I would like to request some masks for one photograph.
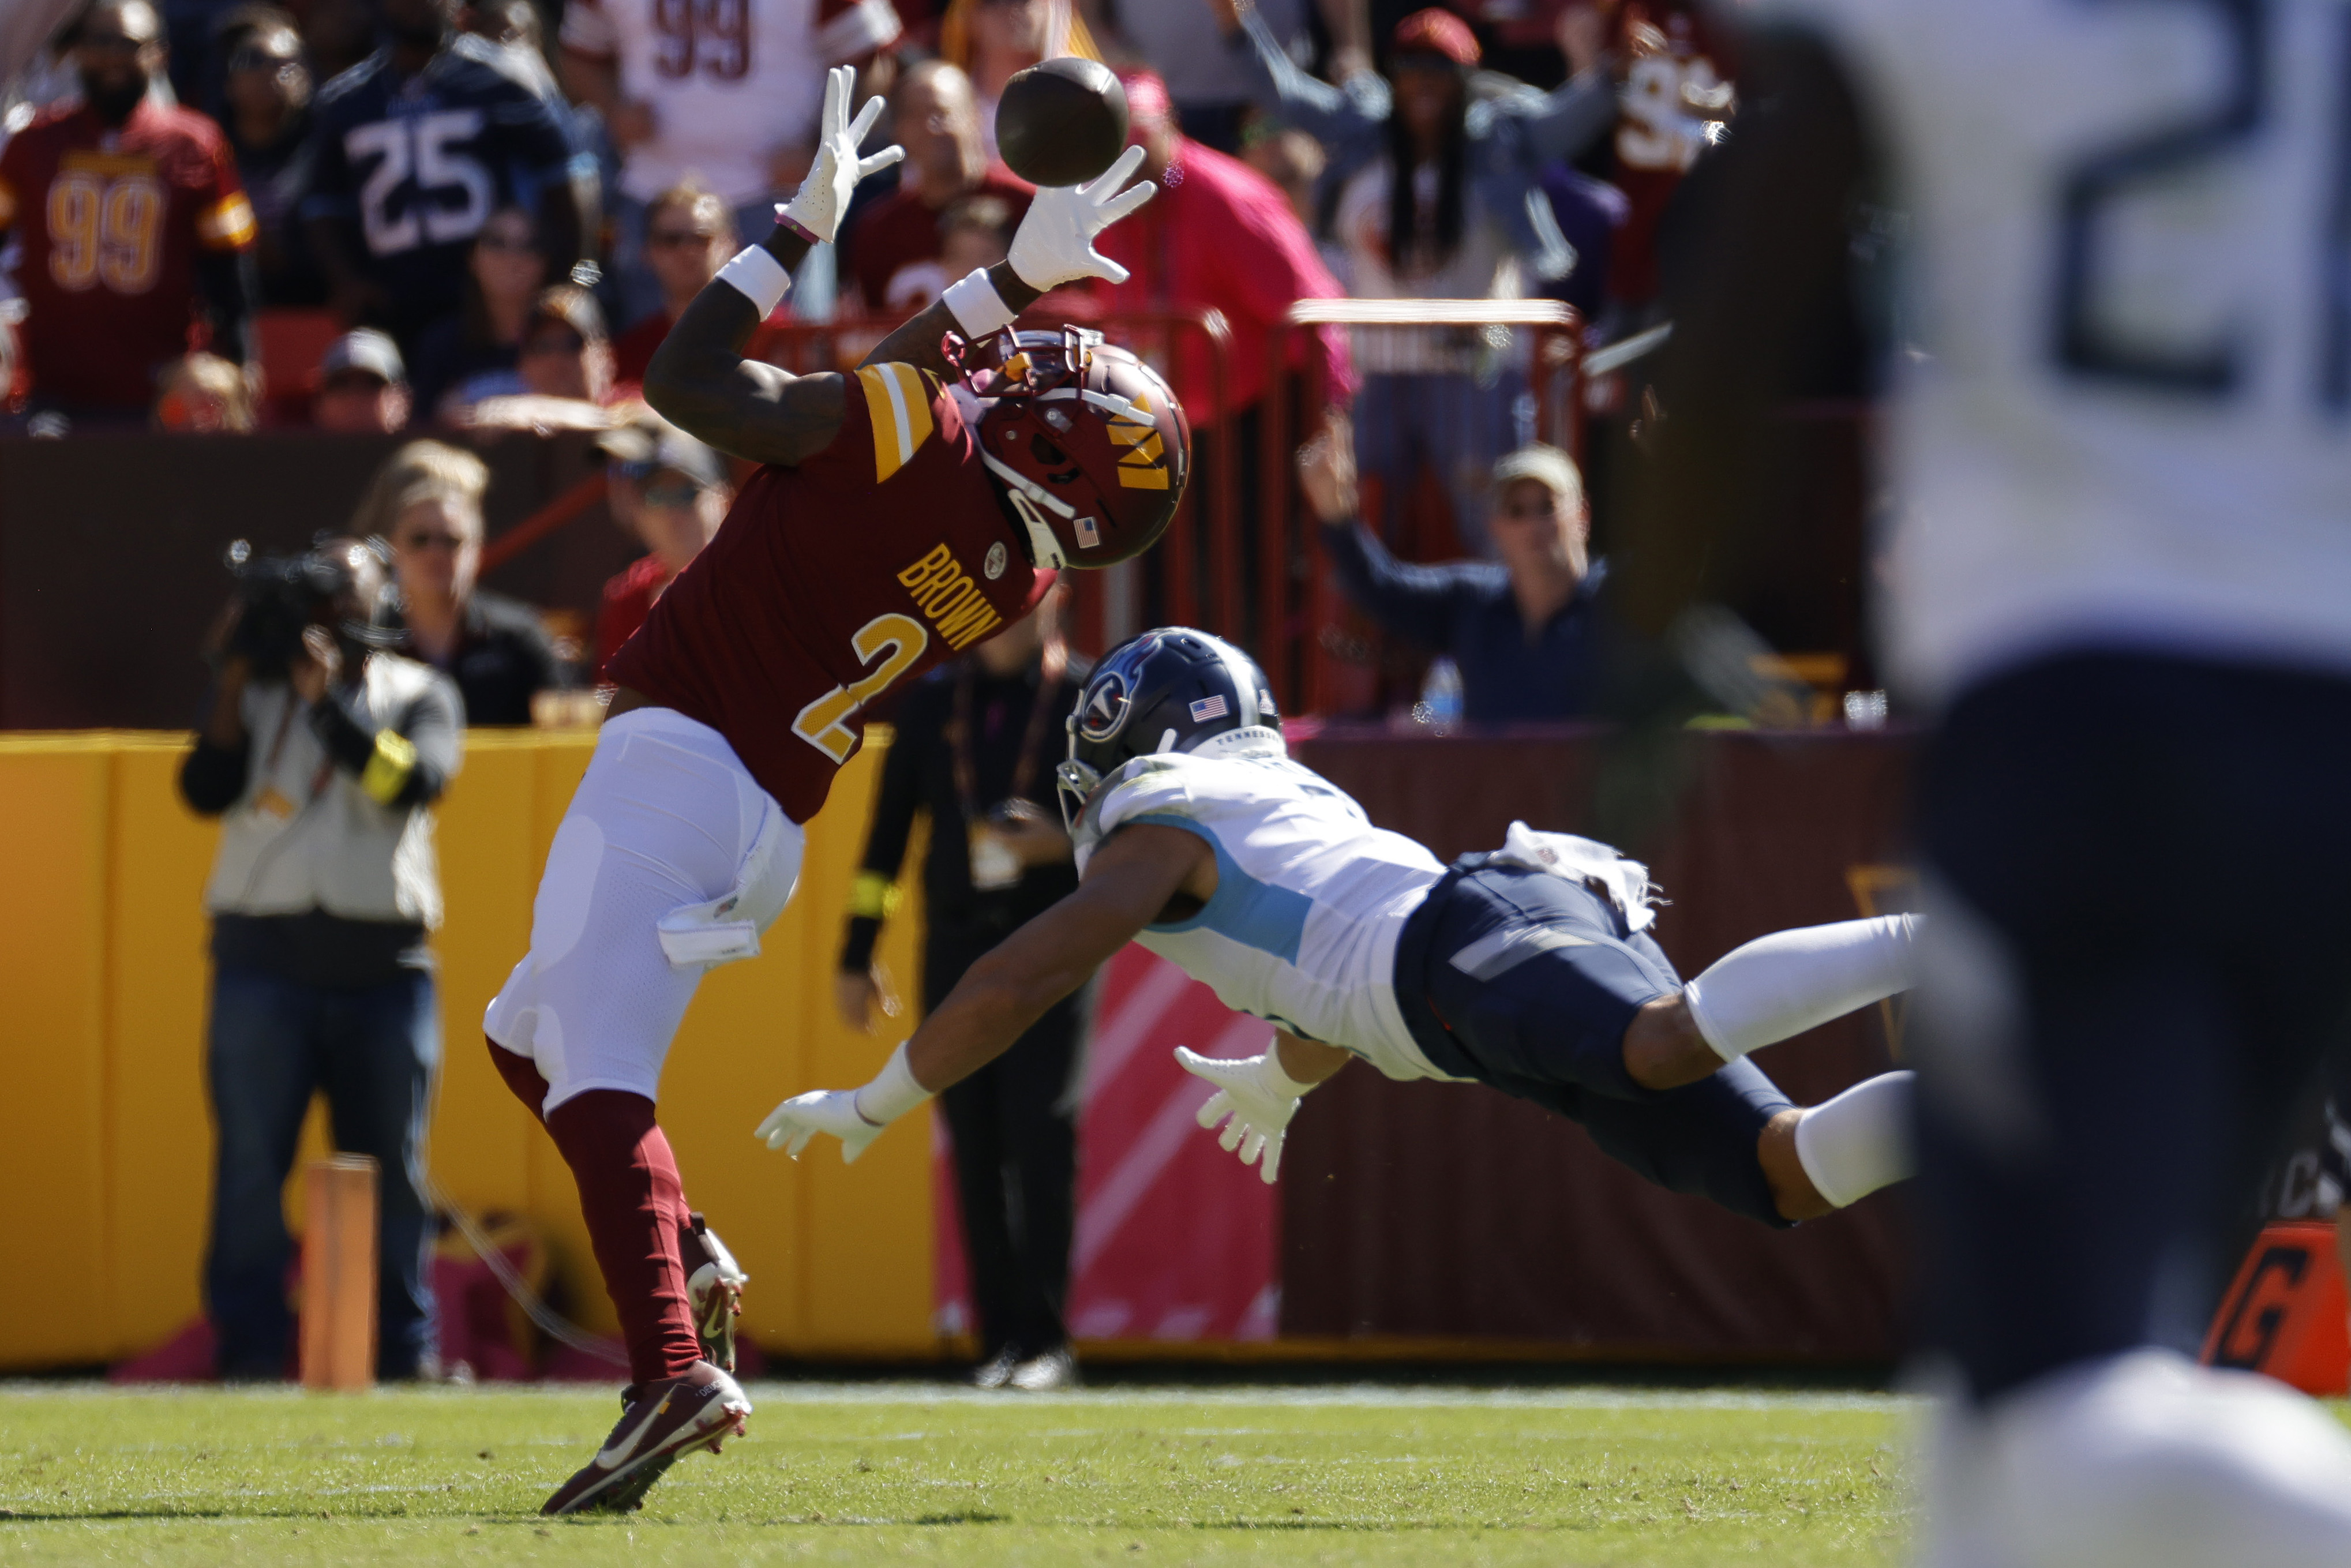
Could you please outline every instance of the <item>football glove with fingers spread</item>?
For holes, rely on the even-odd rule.
[[[829,71],[820,120],[820,134],[815,160],[799,190],[789,202],[777,207],[778,222],[795,227],[813,243],[831,243],[859,181],[899,162],[904,154],[903,146],[893,145],[861,160],[858,149],[884,110],[884,99],[877,95],[867,102],[852,123],[848,117],[848,99],[855,86],[856,68],[842,65]]]
[[[1011,244],[1008,258],[1015,275],[1041,292],[1085,277],[1100,277],[1121,285],[1130,277],[1127,268],[1100,255],[1093,247],[1093,239],[1112,224],[1132,214],[1151,199],[1158,187],[1147,181],[1125,190],[1120,189],[1144,162],[1144,148],[1131,145],[1110,168],[1086,185],[1038,188]]]
[[[1277,1179],[1286,1127],[1295,1113],[1299,1101],[1313,1086],[1298,1084],[1282,1071],[1274,1049],[1256,1057],[1227,1060],[1208,1058],[1177,1046],[1175,1058],[1186,1071],[1214,1084],[1218,1091],[1197,1112],[1197,1124],[1209,1131],[1225,1123],[1218,1143],[1225,1150],[1237,1153],[1244,1166],[1257,1164],[1262,1181],[1271,1186]]]

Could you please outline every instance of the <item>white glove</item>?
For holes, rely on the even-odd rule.
[[[1197,1112],[1198,1125],[1210,1130],[1230,1116],[1218,1141],[1222,1149],[1236,1151],[1244,1166],[1258,1164],[1261,1179],[1270,1186],[1276,1182],[1286,1126],[1296,1112],[1298,1102],[1313,1085],[1300,1085],[1283,1071],[1275,1051],[1247,1059],[1211,1059],[1177,1046],[1175,1058],[1186,1071],[1216,1085],[1218,1091]]]
[[[1092,239],[1112,224],[1137,210],[1151,199],[1158,187],[1147,181],[1122,192],[1120,188],[1144,160],[1144,148],[1132,145],[1111,167],[1086,185],[1038,188],[1012,242],[1008,258],[1015,275],[1040,292],[1085,277],[1100,277],[1117,285],[1127,281],[1129,270],[1095,252]]]
[[[778,222],[790,222],[820,244],[832,241],[859,181],[903,160],[904,148],[893,145],[861,161],[858,148],[883,110],[884,101],[879,95],[870,99],[852,124],[848,118],[848,99],[855,82],[855,68],[842,65],[828,72],[817,154],[809,173],[793,199],[777,208]]]
[[[831,1134],[841,1140],[843,1163],[853,1163],[884,1128],[869,1122],[858,1113],[855,1091],[817,1091],[784,1100],[754,1131],[770,1150],[780,1148],[796,1160],[817,1133]]]

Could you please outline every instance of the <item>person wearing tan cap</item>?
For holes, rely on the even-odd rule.
[[[1505,455],[1492,467],[1490,531],[1499,562],[1468,560],[1430,565],[1399,562],[1359,518],[1351,433],[1341,419],[1298,454],[1301,484],[1319,520],[1324,547],[1345,597],[1386,631],[1453,661],[1461,674],[1464,719],[1478,725],[1581,717],[1592,708],[1603,635],[1596,597],[1604,570],[1588,559],[1589,517],[1579,472],[1569,455],[1549,445],[1532,444]]]

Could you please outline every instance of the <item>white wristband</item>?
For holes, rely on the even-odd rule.
[[[946,288],[942,298],[966,337],[975,341],[990,336],[1015,321],[1017,313],[1006,305],[990,281],[985,268],[979,268]]]
[[[907,1046],[902,1042],[876,1078],[854,1092],[852,1103],[861,1118],[876,1126],[885,1125],[914,1110],[932,1096],[914,1078],[907,1062]]]
[[[764,246],[753,245],[738,253],[720,268],[716,277],[740,292],[754,305],[762,321],[774,310],[790,287],[789,273]]]

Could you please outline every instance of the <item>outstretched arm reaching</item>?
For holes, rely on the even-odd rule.
[[[855,1159],[886,1124],[1002,1054],[1050,1007],[1082,986],[1103,962],[1161,915],[1180,893],[1205,902],[1215,891],[1215,855],[1204,839],[1177,828],[1139,823],[1115,831],[1089,859],[1081,886],[978,960],[872,1082],[857,1091],[819,1091],[788,1099],[759,1124],[755,1135],[796,1157],[817,1133],[829,1133],[841,1139],[844,1162]]]

